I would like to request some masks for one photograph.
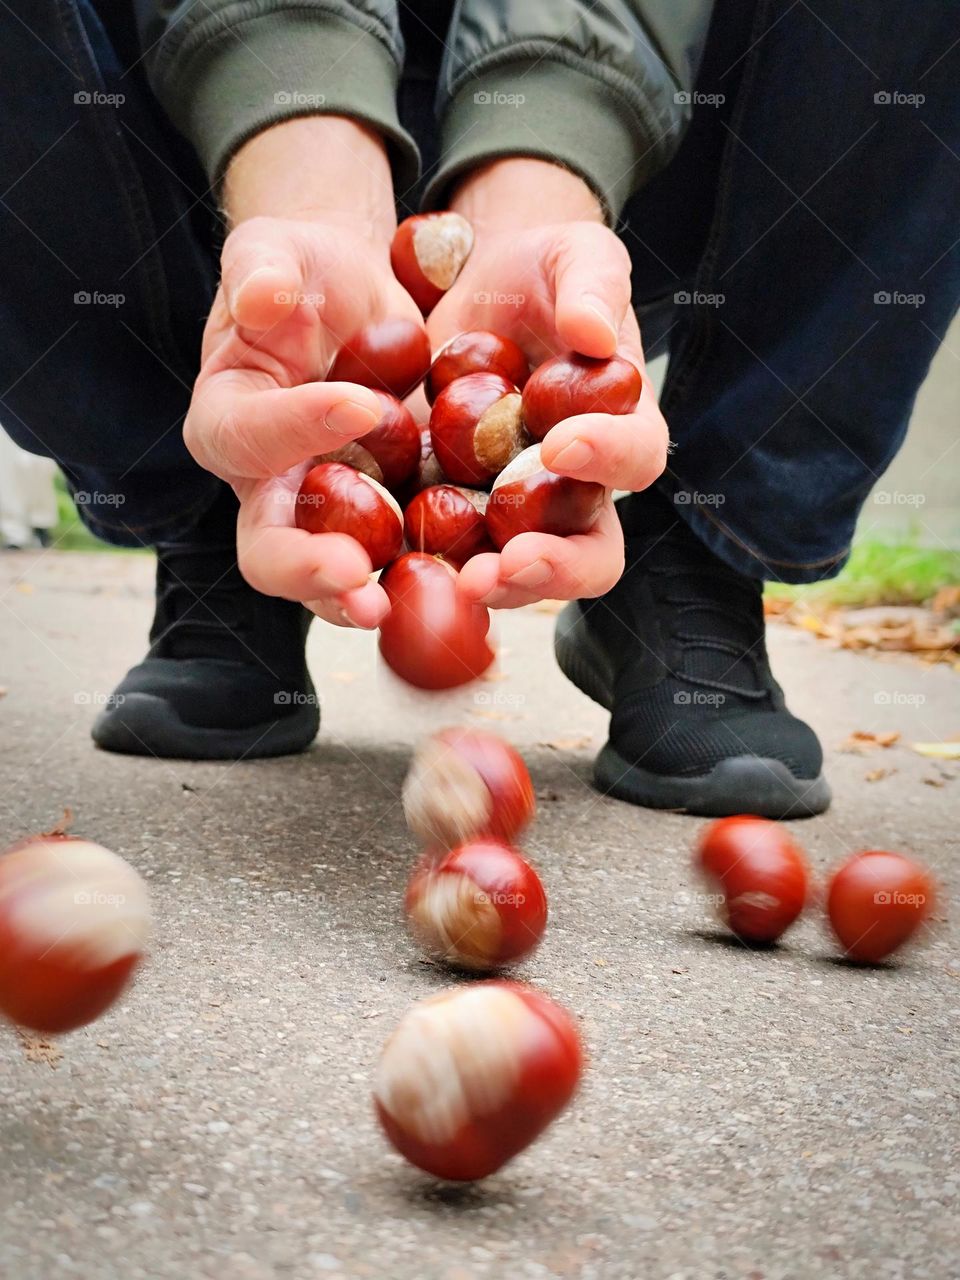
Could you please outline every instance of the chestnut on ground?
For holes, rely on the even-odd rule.
[[[858,963],[870,964],[882,961],[911,939],[931,915],[935,902],[935,888],[932,878],[924,868],[899,853],[871,850],[855,854],[834,875],[827,890],[827,909],[831,927],[847,958]]]
[[[374,571],[390,562],[401,550],[403,538],[403,515],[395,499],[383,486],[369,476],[341,462],[323,462],[313,467],[304,478],[297,496],[296,521],[298,527],[312,533],[344,533],[356,539],[367,553]]]
[[[487,532],[484,516],[489,496],[484,492],[451,485],[435,485],[422,490],[408,503],[404,516],[404,528],[407,544],[412,548],[443,557],[458,569],[474,555],[495,550]]]
[[[779,823],[754,816],[744,815],[720,819],[709,826],[701,839],[695,859],[698,869],[711,888],[717,892],[719,913],[736,936],[752,944],[770,944],[780,937],[801,913],[807,901],[810,876],[805,856]]]
[[[385,1045],[377,1071],[373,1097],[377,1115],[388,1140],[408,1161],[431,1175],[449,1180],[472,1181],[492,1174],[536,1139],[570,1102],[581,1079],[584,1055],[577,1027],[569,1013],[540,992],[519,984],[491,981],[442,993],[419,1002],[405,1015]]]
[[[368,324],[345,341],[327,376],[327,381],[347,381],[388,393],[401,401],[422,382],[430,365],[430,348],[428,336],[422,326],[409,319],[395,317]]]
[[[449,341],[435,356],[425,381],[425,393],[431,405],[441,391],[455,379],[477,372],[497,373],[521,391],[529,375],[528,362],[521,348],[510,339],[486,330],[464,331]]]
[[[123,993],[145,953],[150,932],[151,916],[146,883],[124,859],[95,843],[68,835],[53,833],[27,839],[0,857],[0,1013],[20,1026],[46,1034],[64,1033],[87,1024],[103,1014]]]
[[[518,961],[536,949],[542,939],[547,923],[547,900],[540,877],[518,851],[504,841],[483,837],[465,842],[437,860],[423,859],[415,868],[406,892],[405,907],[413,934],[428,955],[453,966],[477,972],[491,971]]]
[[[636,406],[642,390],[642,380],[638,369],[629,361],[619,356],[603,359],[597,359],[570,352],[547,360],[531,374],[523,392],[523,418],[527,431],[535,440],[542,440],[549,430],[560,421],[579,414],[598,412],[610,414],[630,413]]]
[[[487,529],[496,547],[501,548],[512,538],[523,532],[539,532],[562,536],[585,532],[596,523],[604,498],[604,487],[597,483],[559,475],[547,469],[542,462],[540,444],[526,448],[500,474],[494,482],[486,512]]]
[[[428,845],[444,850],[480,835],[512,841],[532,822],[536,811],[535,795],[529,772],[518,752],[500,737],[485,730],[451,727],[432,734],[418,746],[404,783],[402,795],[405,818],[410,829]]]
[[[495,655],[488,638],[490,618],[486,607],[467,601],[458,590],[455,570],[439,558],[419,552],[410,552],[401,556],[386,568],[380,580],[392,607],[380,626],[379,650],[387,664],[399,677],[415,687],[426,690],[450,689],[477,679],[493,662]]]
[[[401,222],[397,228],[391,246],[391,264],[396,277],[426,317],[456,280],[473,246],[474,236],[470,223],[458,213],[438,212],[411,216]]]
[[[477,487],[488,485],[523,448],[527,441],[520,419],[521,396],[513,384],[495,373],[472,373],[450,382],[437,397],[431,411],[430,428],[435,454],[444,474],[454,483]]]

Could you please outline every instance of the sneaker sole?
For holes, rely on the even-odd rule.
[[[102,712],[94,723],[91,736],[98,747],[114,753],[191,760],[233,760],[271,757],[301,753],[312,743],[319,729],[319,713],[315,706],[305,705],[279,720],[237,731],[189,725],[179,718],[164,699],[145,693],[127,694],[122,707]]]
[[[720,761],[709,773],[695,777],[657,775],[627,762],[608,741],[600,753],[594,767],[594,782],[599,791],[644,807],[673,810],[697,816],[723,817],[744,813],[775,819],[794,819],[814,816],[827,810],[832,797],[829,785],[823,776],[811,779],[798,778],[779,760],[746,755]],[[555,652],[560,669],[578,689],[607,710],[612,711],[614,674],[606,654],[591,636],[575,601],[560,612],[555,633]]]

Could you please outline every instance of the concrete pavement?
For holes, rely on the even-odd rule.
[[[142,651],[151,609],[151,563],[145,556],[26,554],[0,556],[0,801],[4,844],[74,808],[76,829],[127,856],[150,880],[158,924],[153,956],[130,997],[102,1022],[62,1040],[59,1062],[0,1027],[0,1276],[14,1280],[150,1280],[373,1277],[395,1280],[576,1277],[580,1280],[950,1280],[960,1275],[958,1191],[960,959],[956,923],[937,923],[925,948],[892,967],[862,972],[838,963],[813,911],[775,952],[751,952],[727,943],[695,900],[687,861],[700,821],[633,809],[589,790],[590,760],[604,738],[605,716],[562,679],[549,656],[552,616],[533,610],[500,618],[504,678],[435,701],[417,698],[378,673],[374,639],[316,625],[311,636],[312,669],[324,699],[324,731],[304,757],[224,766],[109,757],[93,750],[87,735],[99,701]],[[525,752],[540,795],[540,817],[526,844],[546,883],[553,915],[544,947],[521,971],[581,1017],[592,1064],[578,1103],[543,1139],[485,1185],[451,1190],[431,1182],[389,1153],[371,1118],[370,1081],[380,1044],[408,1005],[451,980],[419,959],[402,926],[399,897],[415,847],[404,829],[397,797],[412,742],[432,728],[459,719],[500,730]],[[884,846],[914,853],[940,876],[946,912],[957,915],[959,769],[921,758],[903,745],[861,756],[835,750],[853,730],[900,730],[906,743],[960,733],[960,684],[948,669],[831,651],[800,631],[773,629],[772,656],[794,706],[822,733],[837,800],[828,815],[793,828],[821,872],[858,847]]]

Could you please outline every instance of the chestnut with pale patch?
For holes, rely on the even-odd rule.
[[[391,264],[398,281],[410,294],[425,316],[429,313],[455,281],[473,247],[474,235],[471,224],[458,213],[440,212],[409,217],[399,224],[391,244]]]
[[[47,1033],[67,1032],[96,1018],[118,998],[146,950],[150,932],[150,908],[146,885],[138,873],[117,855],[94,843],[68,836],[54,835],[28,840],[0,858],[0,1012],[19,1025]]]
[[[356,539],[368,554],[373,570],[382,568],[400,552],[403,540],[403,514],[396,500],[385,487],[368,475],[341,462],[323,462],[312,468],[304,478],[297,497],[296,522],[298,527],[312,533],[344,533]]]
[[[501,840],[482,836],[465,842],[438,859],[424,858],[415,867],[407,889],[405,905],[413,933],[429,956],[452,965],[475,971],[489,971],[514,963],[533,952],[543,939],[548,913],[546,894],[537,872],[514,847]]]
[[[324,461],[345,463],[392,490],[396,490],[411,480],[418,468],[421,458],[421,432],[409,410],[391,395],[377,391],[377,395],[383,410],[383,416],[374,428],[365,435],[324,456]]]
[[[717,899],[718,913],[734,934],[746,942],[763,945],[775,942],[800,915],[807,901],[810,878],[805,855],[779,823],[748,814],[717,820],[708,827],[701,838],[695,859],[697,869]]]
[[[401,794],[408,827],[426,843],[447,850],[475,836],[486,835],[513,841],[533,819],[536,811],[535,796],[528,769],[517,751],[497,735],[481,730],[455,727],[441,730],[423,741],[417,748]]]
[[[571,1016],[541,993],[516,984],[492,982],[444,993],[421,1002],[406,1014],[384,1048],[376,1074],[374,1101],[380,1123],[394,1147],[413,1164],[436,1177],[467,1182],[490,1175],[530,1144],[568,1104],[578,1085],[582,1069],[582,1047]]]
[[[562,536],[587,532],[597,522],[605,495],[604,487],[597,483],[559,475],[547,469],[542,461],[540,444],[535,444],[524,450],[500,473],[494,482],[486,512],[487,529],[494,544],[502,549],[510,539],[523,532],[536,532]]]
[[[485,486],[526,446],[527,438],[520,419],[521,398],[515,387],[500,375],[491,373],[472,373],[451,382],[435,399],[430,418],[431,436],[436,457],[445,475],[455,483],[471,486]]]

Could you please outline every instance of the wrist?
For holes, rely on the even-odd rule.
[[[383,139],[367,127],[344,116],[315,116],[289,119],[269,127],[248,140],[232,157],[224,178],[223,203],[231,227],[250,218],[263,216],[338,224],[369,239],[389,243],[396,227],[396,219],[391,169]]]
[[[517,156],[491,161],[467,175],[457,187],[450,202],[450,208],[466,217],[478,232],[521,229],[572,221],[604,222],[603,210],[598,199],[584,180],[562,166],[535,158]]]

